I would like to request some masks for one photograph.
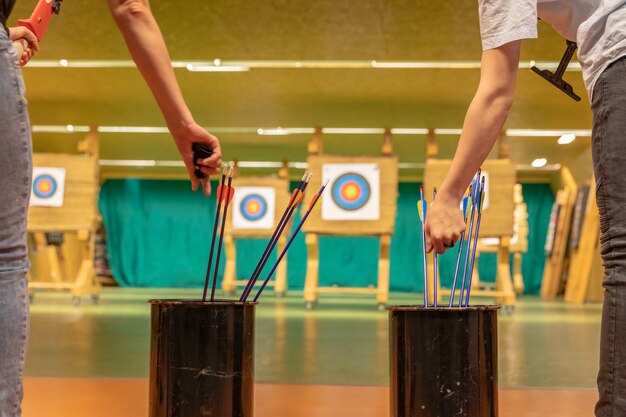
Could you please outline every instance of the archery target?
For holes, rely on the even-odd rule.
[[[65,179],[65,169],[61,168],[49,168],[37,167],[33,169],[33,176],[30,201],[30,205],[37,206],[62,207],[63,203]]]
[[[330,221],[343,220],[378,220],[380,216],[380,170],[378,164],[372,163],[365,164],[324,164],[322,168],[322,182],[330,180],[328,197],[322,199],[322,219]]]
[[[232,224],[234,229],[270,229],[274,226],[275,216],[275,207],[276,193],[274,187],[238,187],[233,198],[233,211]]]

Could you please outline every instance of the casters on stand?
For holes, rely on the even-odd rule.
[[[514,313],[515,309],[515,305],[510,304],[508,305],[504,305],[503,308],[505,315],[510,316]]]
[[[379,311],[385,311],[386,309],[386,303],[378,303],[378,307],[377,305]]]
[[[99,304],[100,297],[99,294],[93,294],[91,297],[93,305],[94,304]]]
[[[308,301],[304,303],[307,310],[312,310],[316,308],[317,306],[317,301]]]

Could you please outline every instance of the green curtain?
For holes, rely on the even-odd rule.
[[[199,193],[190,193],[188,181],[124,179],[107,181],[101,189],[99,206],[105,223],[110,264],[116,279],[123,286],[146,287],[199,287],[203,285],[215,207],[214,197],[206,198]],[[423,290],[423,276],[421,259],[422,247],[421,231],[416,206],[419,195],[419,183],[400,183],[396,224],[391,246],[390,291],[414,292]],[[320,242],[320,285],[361,286],[376,285],[378,249],[378,238],[321,237]],[[523,271],[527,293],[536,294],[540,287],[545,257],[543,251],[550,211],[555,196],[547,184],[524,184],[523,191],[529,214],[529,251],[523,258]],[[302,289],[304,285],[307,252],[304,237],[301,233],[294,242],[288,254],[288,283],[290,289]],[[268,239],[242,239],[237,241],[237,274],[240,279],[250,275]],[[441,280],[444,286],[451,286],[456,258],[456,249],[440,257]],[[488,280],[495,276],[495,257],[484,254],[480,260],[481,279]],[[225,260],[222,254],[218,283],[221,279]],[[293,222],[294,226],[301,219],[298,212]],[[264,269],[263,278],[269,271],[269,265]]]

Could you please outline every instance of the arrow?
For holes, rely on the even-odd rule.
[[[453,281],[449,303],[449,307],[452,307],[454,299],[455,291],[457,282],[460,263],[464,243],[465,231],[463,231],[460,238],[460,244],[458,252]],[[469,211],[471,204],[471,200],[469,197],[471,194],[472,189],[471,184],[467,195],[463,197],[462,204],[462,211],[465,223],[467,228],[467,219]]]
[[[424,191],[423,186],[420,186],[420,199],[417,204],[419,216],[421,221],[422,230],[423,246],[423,259],[424,293],[424,307],[428,307],[428,292],[427,269],[427,262],[426,243],[425,224],[427,208],[426,202],[424,198]]]
[[[234,194],[234,189],[232,186],[232,181],[234,169],[234,163],[230,161],[228,169],[228,181],[227,188],[224,189],[223,193],[225,201],[224,206],[224,210],[222,219],[216,259],[214,270],[212,286],[211,297],[211,302],[213,302],[216,288],[216,284],[220,261],[221,252],[223,243],[224,232],[228,209],[230,203]]]
[[[478,197],[479,203],[477,223],[474,240],[474,244],[471,261],[471,265],[469,274],[469,280],[467,290],[465,303],[465,307],[468,307],[470,296],[472,279],[473,277],[473,270],[476,254],[477,245],[479,236],[479,232],[481,221],[484,200],[485,194],[484,190],[485,184],[485,177],[483,176],[481,180],[480,190],[479,199]]]
[[[272,235],[259,261],[240,298],[239,302],[245,302],[249,296],[260,275],[261,272],[289,221],[292,215],[298,206],[302,201],[304,197],[304,193],[313,175],[306,170],[301,180],[301,181],[292,194],[290,201]]]
[[[460,292],[459,307],[463,307],[463,296],[465,287],[467,270],[469,258],[470,249],[471,245],[471,239],[473,230],[476,207],[475,200],[477,191],[480,187],[478,180],[480,177],[481,170],[479,169],[476,176],[476,185],[474,188],[474,192],[470,194],[471,201],[469,205],[471,205],[470,218],[470,223],[467,242],[467,247],[463,264],[464,265],[462,278]]]
[[[433,288],[434,294],[434,307],[437,307],[438,297],[437,298],[438,276],[438,254],[436,250],[435,249],[433,253],[434,261],[433,259],[434,279],[434,284]],[[433,187],[433,205],[437,194],[437,190],[436,187]]]
[[[286,255],[287,251],[306,220],[324,191],[330,180],[326,180],[328,181],[322,186],[318,192],[312,199],[306,212],[302,218],[300,222],[291,236],[287,244],[281,253],[278,258],[267,277],[263,282],[259,290],[252,301],[256,302],[261,294],[283,258]]]
[[[213,229],[211,241],[210,251],[206,274],[203,293],[202,301],[206,302],[207,291],[210,278],[210,274],[212,263],[215,243],[218,225],[221,211],[222,197],[221,197],[225,182],[226,174],[228,168],[225,166],[222,173],[221,182],[218,187],[216,196],[217,204]]]

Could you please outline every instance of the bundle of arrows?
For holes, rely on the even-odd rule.
[[[468,307],[470,298],[474,265],[476,257],[476,253],[482,216],[485,189],[485,178],[479,170],[462,201],[461,209],[466,227],[460,238],[452,287],[448,307]],[[424,279],[424,307],[431,307],[428,296],[426,236],[424,228],[427,217],[428,205],[424,195],[423,187],[420,187],[420,198],[417,203],[418,213],[422,228],[422,259]],[[433,267],[434,283],[433,287],[434,299],[432,307],[438,307],[437,296],[439,264],[436,251],[433,256]],[[458,285],[459,292],[458,303],[454,301]],[[433,200],[436,199],[436,187],[433,191]]]

